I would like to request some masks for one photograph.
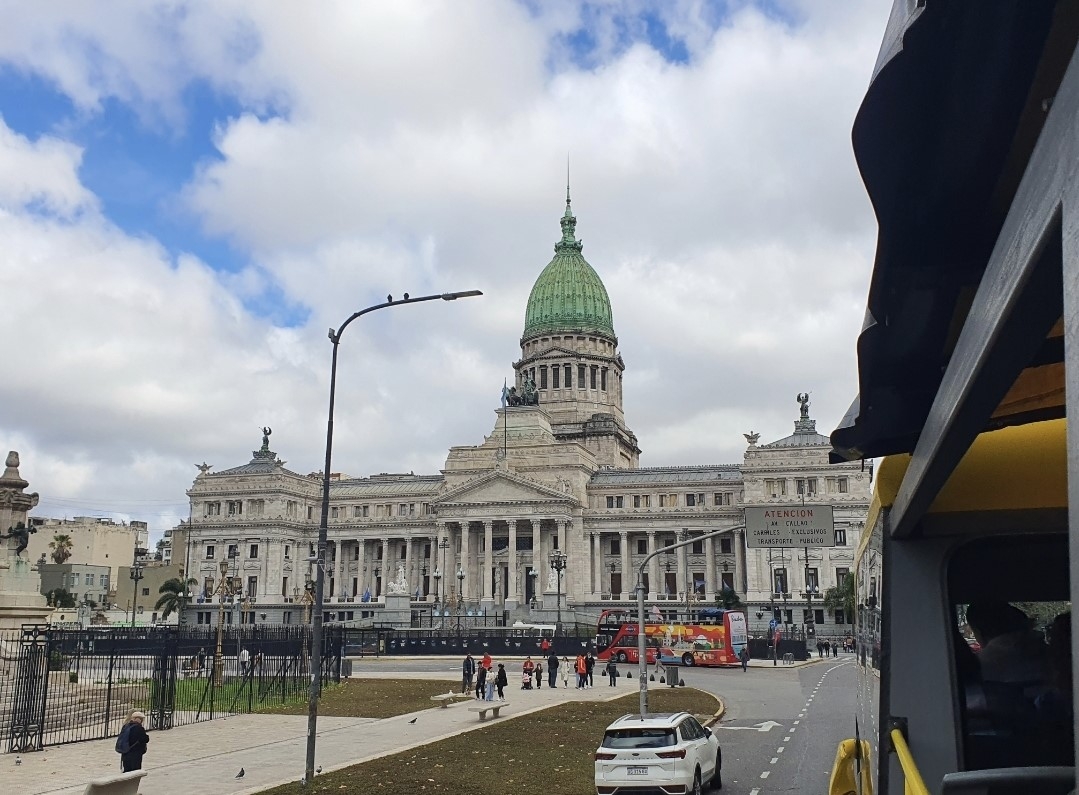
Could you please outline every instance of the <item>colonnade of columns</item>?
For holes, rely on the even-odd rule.
[[[388,586],[403,574],[408,595],[451,604],[461,601],[466,605],[479,604],[486,607],[505,604],[509,608],[541,594],[547,589],[549,553],[555,549],[566,550],[569,519],[512,519],[445,521],[437,523],[434,534],[421,532],[396,537],[348,539],[330,539],[334,551],[326,572],[333,585],[326,590],[328,599],[338,601],[353,599],[360,602],[367,593],[371,601],[379,601],[386,594]],[[529,536],[532,543],[519,550],[519,538]],[[525,575],[534,572],[532,584],[526,582]]]

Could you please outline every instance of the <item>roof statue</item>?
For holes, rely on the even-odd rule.
[[[269,437],[272,433],[272,429],[269,427],[262,427],[262,451],[269,451]]]
[[[196,468],[200,471],[200,474],[204,475],[208,473],[212,466],[204,462],[201,464],[195,464]]]
[[[800,415],[803,420],[809,418],[809,410],[810,398],[809,393],[799,393],[797,396],[797,401],[800,405]]]
[[[14,526],[9,528],[7,532],[0,535],[0,539],[16,539],[15,555],[21,556],[21,552],[27,548],[30,534],[36,533],[36,528],[32,525],[28,527],[24,522],[20,521]]]
[[[752,446],[757,444],[761,435],[757,432],[751,431],[751,432],[743,434],[748,444]]]

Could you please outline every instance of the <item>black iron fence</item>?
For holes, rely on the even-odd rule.
[[[216,629],[207,627],[101,628],[64,628],[30,625],[0,636],[0,722],[7,752],[28,752],[54,745],[115,736],[133,708],[145,712],[150,729],[161,730],[280,704],[307,694],[311,679],[309,675],[310,632],[307,626],[260,626],[224,628],[218,657]],[[324,637],[322,683],[340,681],[345,633],[341,627],[327,627]]]
[[[344,648],[346,656],[410,656],[439,655],[458,656],[467,652],[514,656],[558,654],[574,656],[590,648],[594,650],[595,626],[567,625],[557,634],[537,632],[533,629],[498,626],[486,626],[404,629],[384,627],[346,629]]]

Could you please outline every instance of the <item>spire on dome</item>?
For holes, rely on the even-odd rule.
[[[569,161],[567,157],[567,185],[566,208],[560,222],[562,233],[562,238],[555,246],[555,251],[559,253],[570,251],[581,252],[584,242],[576,240],[575,235],[576,219],[573,214],[571,206],[570,194]]]

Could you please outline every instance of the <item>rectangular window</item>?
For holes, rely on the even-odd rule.
[[[727,492],[719,492],[713,494],[713,504],[716,506],[729,506],[731,503],[731,493]]]
[[[647,554],[647,539],[638,539],[636,545],[637,550],[637,554]]]
[[[398,504],[398,516],[404,516],[408,515],[408,508],[407,504]]]
[[[360,557],[360,545],[361,544],[357,543],[352,545],[353,555],[352,560],[358,561]]]
[[[150,594],[150,590],[148,587],[144,587],[143,589],[142,587],[142,596],[149,596]]]
[[[246,595],[250,598],[256,597],[258,592],[258,588],[257,586],[258,580],[257,576],[249,576],[247,579],[247,588]]]
[[[814,609],[814,623],[820,625],[824,625],[825,621],[824,609]]]
[[[109,574],[102,574],[100,583],[103,590],[108,591],[109,587]]]
[[[85,581],[85,586],[93,586],[94,582],[94,575],[91,573],[87,573],[84,575]]]
[[[220,502],[207,502],[205,506],[206,509],[205,514],[207,516],[215,516],[220,515],[221,510],[221,506]]]
[[[787,485],[785,479],[765,480],[766,488],[766,494],[772,498],[776,498],[785,497],[787,493]]]
[[[590,368],[590,387],[593,391],[597,389],[597,373],[598,369],[599,369],[597,365],[592,365]]]
[[[848,567],[836,567],[836,578],[837,586],[841,587],[845,584],[846,580],[850,573]]]
[[[620,555],[620,538],[612,538],[610,541],[610,554],[615,555]]]
[[[720,539],[720,552],[723,554],[730,554],[733,550],[733,546],[732,539],[726,537]]]
[[[286,517],[290,518],[294,518],[296,514],[297,508],[297,502],[289,499],[286,503]]]
[[[608,368],[601,368],[601,390],[606,391],[607,389],[607,376]]]
[[[734,572],[720,572],[721,584],[721,590],[725,590],[734,591]]]
[[[564,379],[566,388],[572,388],[572,366],[568,364],[564,366]]]
[[[686,507],[695,507],[696,503],[696,495],[691,493],[686,493]]]
[[[560,377],[561,367],[557,365],[553,366],[551,371],[552,381],[552,388],[557,389],[559,388],[560,384],[559,385]]]
[[[837,527],[834,531],[835,546],[844,546],[847,544],[846,535],[846,528]]]
[[[613,508],[614,506],[614,497],[612,496],[607,496],[606,498],[607,508]]]
[[[819,577],[817,568],[808,568],[806,571],[806,581],[807,589],[815,589],[819,592]]]
[[[773,573],[774,592],[780,594],[789,592],[788,589],[787,572],[785,568],[776,568]]]
[[[284,611],[282,615],[282,624],[292,624],[292,611]]]
[[[704,540],[694,540],[691,545],[691,554],[704,554]]]
[[[362,515],[365,519],[369,517],[369,506],[365,504],[365,505],[362,506]]]
[[[290,596],[288,588],[289,584],[289,576],[283,576],[281,582],[281,596],[286,597]]]
[[[353,518],[360,518],[362,514],[361,507],[358,505],[353,506],[353,512],[352,514]]]
[[[214,580],[211,576],[204,579],[203,590],[203,598],[209,598],[213,595],[214,591]]]
[[[249,549],[249,559],[257,559],[259,555],[259,544],[250,544]]]
[[[211,560],[215,559],[215,545],[207,545],[205,549],[205,560]]]
[[[313,518],[313,507],[309,506],[307,508],[307,519],[310,520]]]
[[[848,493],[848,478],[844,477],[839,477],[837,480],[837,488],[839,493]]]
[[[806,482],[807,496],[816,496],[818,492],[817,479],[815,478],[808,478]]]
[[[540,378],[539,381],[539,389],[547,389],[547,378],[548,368],[545,366],[540,366],[539,371]]]
[[[227,559],[234,559],[238,557],[238,544],[229,544],[227,548]]]
[[[405,559],[407,550],[407,544],[400,544],[400,559]]]
[[[408,516],[412,516],[416,515],[416,504],[414,503],[410,503],[409,505]]]
[[[339,508],[335,506],[331,508],[331,512],[330,519],[339,519]]]
[[[838,625],[846,624],[846,618],[844,610],[838,608],[834,611],[835,617],[835,623]]]
[[[291,551],[291,546],[286,544],[284,547],[284,557],[286,560],[290,559]]]
[[[784,611],[785,615],[785,624],[793,624],[793,609],[788,609]]]
[[[227,512],[229,516],[242,515],[242,501],[236,500],[227,501]]]

